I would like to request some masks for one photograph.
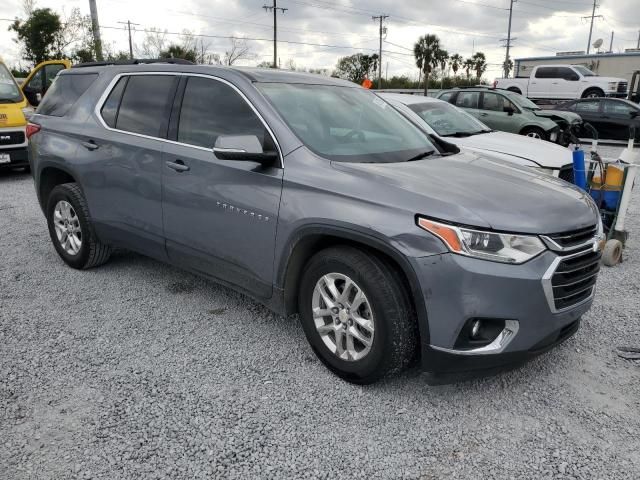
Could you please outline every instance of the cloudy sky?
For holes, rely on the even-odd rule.
[[[469,56],[475,51],[485,51],[490,66],[485,77],[492,78],[499,75],[504,56],[500,40],[506,37],[509,0],[278,0],[278,6],[289,9],[278,16],[279,56],[282,66],[293,60],[298,67],[333,68],[338,57],[358,52],[373,53],[378,47],[378,24],[370,17],[381,14],[390,15],[385,21],[387,31],[383,51],[383,67],[388,69],[388,75],[399,74],[417,75],[410,49],[417,38],[426,33],[435,33],[449,52]],[[247,38],[255,59],[244,64],[254,64],[272,59],[272,43],[268,40],[272,38],[272,15],[261,7],[266,3],[271,4],[272,0],[97,0],[103,42],[115,51],[128,49],[126,32],[118,22],[129,20],[137,24],[133,42],[141,46],[147,28],[158,28],[168,31],[167,40],[180,41],[180,33],[186,30],[202,35],[210,50],[222,54],[229,48],[230,39],[218,37],[239,36]],[[512,58],[553,54],[558,51],[586,50],[590,20],[581,18],[591,14],[592,0],[519,0],[514,5],[512,36],[516,38],[513,42]],[[592,42],[599,38],[604,38],[604,46],[608,48],[611,32],[615,31],[613,46],[615,52],[636,47],[640,25],[640,11],[637,7],[638,0],[600,0],[595,14],[603,16],[595,20]],[[19,64],[21,50],[12,40],[13,34],[7,31],[10,19],[24,16],[21,0],[1,0],[0,5],[0,54],[8,64]],[[89,12],[89,0],[36,0],[37,7],[49,7],[63,15],[78,6],[84,14]]]

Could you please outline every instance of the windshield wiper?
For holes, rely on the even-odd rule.
[[[462,137],[466,137],[471,136],[479,132],[454,132],[454,133],[443,135],[440,136],[445,137],[458,137],[458,138]]]
[[[407,162],[419,160],[423,159],[431,155],[436,151],[434,150],[429,151],[423,152],[417,155],[406,160]]]

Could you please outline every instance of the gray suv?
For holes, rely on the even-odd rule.
[[[597,209],[587,195],[563,181],[538,172],[458,150],[436,137],[430,137],[376,95],[351,83],[320,76],[282,71],[155,63],[146,65],[112,65],[75,68],[61,73],[39,107],[30,124],[30,158],[37,193],[55,250],[70,267],[84,269],[105,263],[114,247],[127,248],[178,266],[237,289],[283,315],[297,313],[310,344],[322,363],[341,377],[354,383],[369,383],[418,362],[434,381],[476,374],[517,364],[562,342],[578,329],[580,318],[591,306],[599,267],[601,226]]]

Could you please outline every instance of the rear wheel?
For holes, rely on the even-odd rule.
[[[331,247],[318,253],[308,262],[299,287],[299,310],[302,325],[308,340],[317,356],[330,370],[347,381],[359,384],[372,383],[384,376],[396,373],[407,367],[415,357],[417,349],[417,325],[414,312],[406,290],[391,267],[375,256],[353,247]]]
[[[616,239],[611,239],[606,242],[603,251],[602,258],[603,263],[607,266],[614,266],[618,264],[622,261],[622,256],[623,246],[622,242]]]
[[[506,90],[519,94],[522,94],[521,90],[519,88],[515,87],[510,87]]]
[[[47,220],[51,239],[57,252],[64,261],[70,266],[77,269],[85,269],[101,265],[107,261],[112,249],[98,240],[93,227],[86,202],[79,186],[75,183],[67,183],[56,186],[50,193],[47,205]]]
[[[547,135],[543,129],[536,127],[525,127],[520,133],[523,135],[533,138],[535,138],[543,140],[547,140]]]
[[[589,88],[582,94],[582,98],[597,98],[604,97],[604,93],[601,89],[597,88]]]

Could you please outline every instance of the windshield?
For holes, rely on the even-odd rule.
[[[270,83],[263,83],[256,85],[273,105],[293,131],[308,148],[319,155],[334,161],[373,163],[384,163],[401,162],[421,159],[436,150],[426,134],[396,111],[387,103],[372,93],[364,89],[329,85],[317,85]]]
[[[22,95],[19,88],[15,82],[14,78],[4,64],[0,63],[0,103],[19,103],[22,99]]]
[[[541,108],[530,100],[524,96],[517,93],[511,92],[504,92],[512,102],[518,106],[524,109],[531,110],[538,110]]]
[[[410,109],[423,119],[439,136],[466,136],[484,133],[491,131],[488,127],[465,112],[445,102],[427,102],[429,103],[411,104],[407,105]]]
[[[596,74],[587,68],[582,66],[577,66],[575,65],[571,67],[583,76],[587,77],[592,76],[597,76]]]

